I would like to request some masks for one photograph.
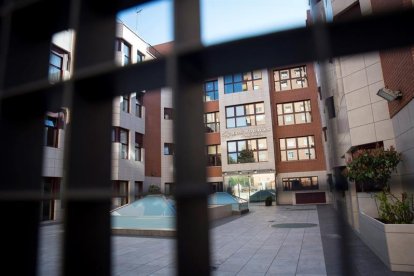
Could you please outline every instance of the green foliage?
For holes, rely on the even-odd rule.
[[[249,185],[249,178],[246,176],[232,176],[230,177],[228,182],[231,187],[233,187],[239,184],[244,187],[248,187]]]
[[[410,209],[409,202],[407,198],[407,194],[405,193],[402,194],[402,201],[390,193],[386,189],[380,193],[374,195],[375,199],[379,202],[378,213],[379,211],[379,218],[382,222],[386,223],[395,224],[408,224],[412,223],[414,216]]]
[[[148,194],[161,194],[161,190],[159,186],[154,184],[151,184],[148,189]]]
[[[238,158],[238,162],[241,163],[251,163],[255,162],[254,155],[252,150],[245,149],[245,150],[240,151]]]
[[[381,188],[387,187],[387,183],[391,176],[392,172],[396,171],[396,167],[401,160],[401,154],[396,152],[394,148],[390,147],[389,149],[378,148],[372,149],[362,149],[358,150],[353,154],[353,158],[347,162],[347,169],[346,176],[352,181],[363,183],[365,185],[372,185]]]

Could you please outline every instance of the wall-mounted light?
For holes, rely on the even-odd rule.
[[[254,170],[255,175],[257,172],[257,170]]]
[[[387,88],[382,88],[378,90],[377,95],[381,97],[389,102],[390,102],[394,100],[399,99],[402,97],[402,93],[399,91],[397,91],[391,90]]]
[[[237,173],[242,174],[242,172],[240,171]]]

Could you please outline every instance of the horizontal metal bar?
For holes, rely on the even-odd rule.
[[[20,0],[18,1],[9,1],[4,4],[0,7],[0,16],[11,13],[16,12],[20,10],[31,9],[35,6],[48,1],[50,0]],[[138,5],[144,4],[148,2],[157,2],[153,0],[119,0],[115,2],[115,6],[118,11],[121,11],[125,9],[131,8]],[[59,1],[54,1],[57,2],[61,2]]]
[[[295,29],[258,36],[206,47],[194,47],[178,53],[179,58],[185,59],[187,64],[193,64],[193,69],[203,67],[203,71],[197,73],[204,79],[231,73],[263,68],[270,68],[360,53],[414,45],[414,9],[375,16],[366,16],[354,21],[325,24],[317,24],[309,27]],[[129,91],[149,90],[166,86],[166,61],[169,57],[123,67],[117,67],[111,63],[86,68],[73,76],[72,82],[83,81],[93,82],[111,78],[115,81],[115,89],[110,97],[121,95]],[[6,98],[28,93],[39,93],[46,90],[45,96],[57,93],[56,89],[51,89],[51,85],[44,81],[24,84],[4,91],[2,98]],[[327,48],[332,51],[319,51],[321,34],[329,44]],[[90,93],[99,93],[99,91],[90,91]],[[393,39],[384,39],[391,36]]]
[[[352,21],[332,23],[320,23],[304,28],[300,28],[253,37],[195,50],[191,53],[182,53],[182,57],[198,64],[202,64],[205,71],[203,77],[207,78],[214,77],[234,72],[246,71],[256,69],[277,67],[319,60],[325,60],[335,57],[407,46],[414,45],[414,8],[391,13],[362,17]],[[331,51],[320,51],[319,49],[324,42],[329,44],[324,48]],[[323,36],[324,41],[320,41]]]
[[[27,36],[32,37],[46,39],[50,39],[53,33],[63,30],[68,28],[68,17],[69,1],[41,0],[20,0],[18,1],[7,1],[2,5],[0,7],[0,17],[11,15],[16,22],[13,24],[18,25],[18,29],[14,26],[15,30],[19,30]],[[45,10],[49,11],[47,18],[44,15]],[[26,30],[31,30],[31,32],[26,32]]]
[[[43,98],[47,105],[48,109],[55,109],[62,106],[63,91],[66,85],[71,85],[72,83],[85,84],[101,83],[110,79],[113,81],[116,90],[110,91],[108,95],[101,92],[103,91],[92,90],[86,92],[98,95],[101,99],[108,98],[112,98],[130,92],[155,89],[166,86],[166,58],[159,59],[122,67],[117,66],[113,63],[102,64],[77,71],[74,75],[72,79],[54,84],[50,84],[48,80],[32,82],[13,87],[3,91],[2,95],[3,105],[9,100],[28,95]]]
[[[97,189],[99,188],[92,189],[87,188],[83,189],[72,189],[68,191],[64,191],[61,199],[76,201],[84,201],[86,200],[91,201],[102,200],[110,198],[113,196],[112,190],[110,188],[106,189]],[[57,199],[56,195],[52,193],[45,193],[39,190],[17,190],[19,191],[14,190],[12,191],[0,191],[0,201],[39,201],[44,200]]]
[[[158,1],[150,0],[117,0],[116,3],[118,11],[119,11],[133,7],[139,5],[144,4],[148,2],[156,2]]]

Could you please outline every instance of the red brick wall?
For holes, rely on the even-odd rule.
[[[278,173],[326,170],[325,157],[322,140],[323,136],[319,109],[318,104],[318,94],[315,73],[313,69],[313,64],[306,64],[307,69],[308,87],[306,88],[279,92],[275,92],[274,84],[273,69],[269,70],[269,74],[272,114],[274,135],[275,141],[274,146],[275,150],[276,172]],[[286,161],[282,162],[280,155],[279,138],[285,138],[307,136],[311,136],[314,135],[315,141],[316,160]],[[302,100],[311,100],[311,108],[312,122],[305,124],[299,124],[284,126],[278,126],[277,117],[276,104],[298,101]],[[288,68],[295,67],[294,65]]]
[[[155,90],[153,91],[149,91],[144,95],[143,99],[143,103],[145,107],[145,121],[146,129],[144,137],[145,159],[145,176],[161,177],[161,119],[161,90]]]
[[[207,167],[206,171],[207,177],[221,177],[222,175],[222,167],[220,166],[216,166],[218,167]]]
[[[385,86],[392,90],[400,90],[403,94],[402,99],[391,102],[388,104],[391,117],[392,117],[397,113],[409,102],[414,98],[414,47],[409,47],[388,51],[381,51],[380,54],[382,68]],[[411,0],[371,0],[373,13],[378,13],[392,9],[400,9],[413,6]]]
[[[205,136],[206,145],[219,145],[221,144],[220,133],[206,133]],[[205,112],[218,112],[219,110],[219,101],[211,101],[209,102],[205,102],[204,107]],[[219,167],[207,167],[207,177],[221,177],[222,175],[222,170],[221,166]]]

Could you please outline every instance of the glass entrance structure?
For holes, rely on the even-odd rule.
[[[275,177],[274,173],[252,173],[244,174],[241,172],[238,174],[233,174],[224,176],[224,190],[233,195],[237,197],[241,198],[250,202],[257,202],[264,201],[266,197],[264,196],[265,194],[270,195],[274,200],[276,191],[275,188]]]

